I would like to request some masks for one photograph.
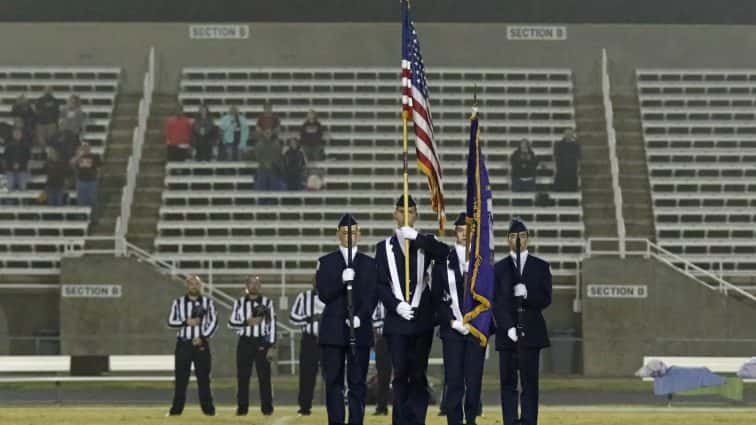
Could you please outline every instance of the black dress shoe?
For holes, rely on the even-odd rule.
[[[261,413],[265,416],[271,416],[273,414],[273,410],[269,411],[264,411]]]
[[[299,416],[309,416],[311,415],[311,411],[307,409],[299,409],[297,412]]]
[[[374,413],[373,412],[373,416],[387,416],[388,414],[388,409],[376,409]]]
[[[248,409],[237,408],[236,411],[236,416],[246,416],[248,413]]]
[[[216,414],[214,410],[212,411],[204,412],[202,413],[206,416],[215,416],[215,414]]]

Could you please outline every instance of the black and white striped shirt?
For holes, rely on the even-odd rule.
[[[386,310],[382,302],[379,301],[372,315],[372,321],[374,330],[377,335],[382,335],[384,322],[386,315]]]
[[[204,296],[200,296],[195,300],[190,299],[188,295],[173,300],[168,321],[169,327],[178,328],[177,338],[184,340],[191,340],[195,338],[209,338],[213,335],[217,328],[217,313],[212,299]],[[204,312],[199,326],[188,326],[186,321],[192,318],[193,312],[197,315],[202,309]]]
[[[251,337],[265,337],[266,342],[270,344],[275,344],[276,338],[276,324],[275,309],[272,300],[264,296],[260,296],[253,298],[247,296],[243,296],[235,301],[229,321],[229,327],[236,330],[238,336]],[[253,308],[261,305],[268,309],[260,324],[253,326],[247,325],[247,320],[252,317]]]
[[[293,326],[301,326],[303,332],[312,335],[317,336],[319,331],[319,321],[325,307],[325,305],[320,299],[315,290],[308,290],[298,294],[292,307],[290,315],[290,321]]]

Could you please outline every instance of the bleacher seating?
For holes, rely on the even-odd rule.
[[[636,75],[655,216],[658,242],[663,247],[706,269],[727,275],[752,274],[756,269],[756,157],[756,70],[648,70],[638,69]]]
[[[24,93],[31,103],[42,95],[46,86],[52,87],[55,97],[63,103],[70,95],[79,95],[82,104],[82,108],[87,115],[87,120],[82,139],[90,143],[93,153],[103,156],[106,148],[106,143],[113,114],[120,80],[120,69],[109,67],[0,67],[0,121],[11,123],[10,111],[18,96]],[[35,148],[33,152],[33,159],[30,164],[32,175],[26,192],[0,193],[0,199],[12,199],[23,204],[34,203],[39,193],[44,187],[46,180],[44,173],[44,153]],[[75,191],[69,193],[70,198],[75,200]],[[5,149],[0,145],[0,156]]]
[[[34,275],[55,274],[59,273],[60,257],[66,246],[70,248],[82,247],[86,236],[90,217],[90,209],[75,206],[49,207],[36,205],[39,194],[44,188],[46,180],[44,173],[44,153],[35,146],[30,167],[32,175],[26,192],[0,192],[0,236],[0,272],[6,275]],[[0,121],[11,122],[10,111],[19,95],[24,94],[32,102],[42,95],[46,86],[52,87],[55,97],[63,103],[70,95],[77,94],[88,117],[82,138],[90,143],[93,152],[104,156],[120,80],[120,69],[111,67],[0,67]],[[75,191],[69,191],[69,200],[75,200]],[[0,145],[0,157],[5,149]]]
[[[362,250],[373,251],[375,243],[390,234],[394,227],[392,215],[394,201],[401,192],[401,121],[399,117],[398,74],[395,68],[324,68],[302,69],[270,68],[184,68],[179,99],[190,115],[204,102],[217,118],[235,104],[254,123],[265,101],[271,101],[282,122],[284,138],[297,132],[308,110],[314,109],[328,130],[327,160],[309,166],[325,173],[325,190],[317,192],[253,192],[255,162],[168,163],[155,248],[160,257],[188,271],[218,275],[275,272],[285,265],[288,273],[305,275],[314,272],[316,257],[334,248],[335,223],[346,210],[357,215],[362,225]],[[435,69],[428,72],[436,139],[441,154],[449,216],[455,215],[464,205],[465,173],[469,134],[468,123],[474,83],[478,86],[484,147],[494,192],[495,220],[505,224],[514,213],[531,223],[535,233],[531,249],[549,258],[557,274],[574,275],[584,247],[584,229],[580,193],[554,194],[557,205],[551,208],[535,207],[534,195],[510,192],[509,156],[522,137],[530,140],[544,168],[539,170],[538,187],[547,191],[553,180],[553,145],[567,128],[575,128],[571,71],[560,69],[483,69],[479,70]],[[424,177],[412,171],[409,190],[419,199],[421,218],[418,227],[432,232],[435,228]],[[498,227],[495,234],[499,247],[505,242],[504,227]]]

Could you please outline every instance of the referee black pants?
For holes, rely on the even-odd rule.
[[[182,414],[186,399],[186,393],[190,375],[192,362],[194,363],[195,373],[197,380],[200,403],[203,413],[208,414],[214,414],[215,412],[210,384],[211,360],[210,346],[206,341],[199,349],[193,345],[191,341],[183,340],[178,340],[176,344],[175,353],[175,364],[174,371],[175,377],[174,396],[170,413],[175,415]]]
[[[270,414],[274,411],[273,404],[271,378],[271,368],[267,356],[269,347],[264,337],[240,337],[237,347],[237,399],[238,411],[241,413],[247,413],[249,405],[249,389],[250,381],[253,365],[256,365],[259,384],[261,407],[262,414]]]
[[[300,409],[304,411],[310,411],[312,406],[314,391],[320,358],[320,349],[317,336],[307,333],[303,333],[301,339],[299,361],[300,368],[299,373],[299,386],[298,401]]]

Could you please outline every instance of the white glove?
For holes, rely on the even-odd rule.
[[[418,232],[413,228],[408,226],[404,226],[399,229],[399,230],[400,235],[405,239],[410,240],[414,240],[418,237]]]
[[[358,316],[354,316],[353,319],[353,325],[354,329],[358,329],[360,327],[361,321],[360,323],[360,319]],[[347,326],[349,326],[349,319],[345,319]]]
[[[525,285],[521,283],[519,283],[514,286],[514,296],[517,297],[522,297],[527,300],[527,289]]]
[[[351,268],[347,268],[343,270],[342,275],[342,282],[345,282],[343,283],[354,281],[355,275],[355,270]]]
[[[407,302],[401,302],[397,305],[396,310],[397,314],[405,320],[409,321],[414,318],[414,312],[412,308]]]
[[[453,320],[451,324],[452,329],[463,335],[466,335],[470,333],[469,329],[469,325],[465,324],[461,321],[457,320]]]
[[[466,261],[463,266],[463,274],[468,272],[470,271],[469,266],[470,266],[470,262],[468,261]]]
[[[516,327],[512,327],[508,329],[507,334],[511,341],[516,343],[518,340],[517,332],[515,328]]]

